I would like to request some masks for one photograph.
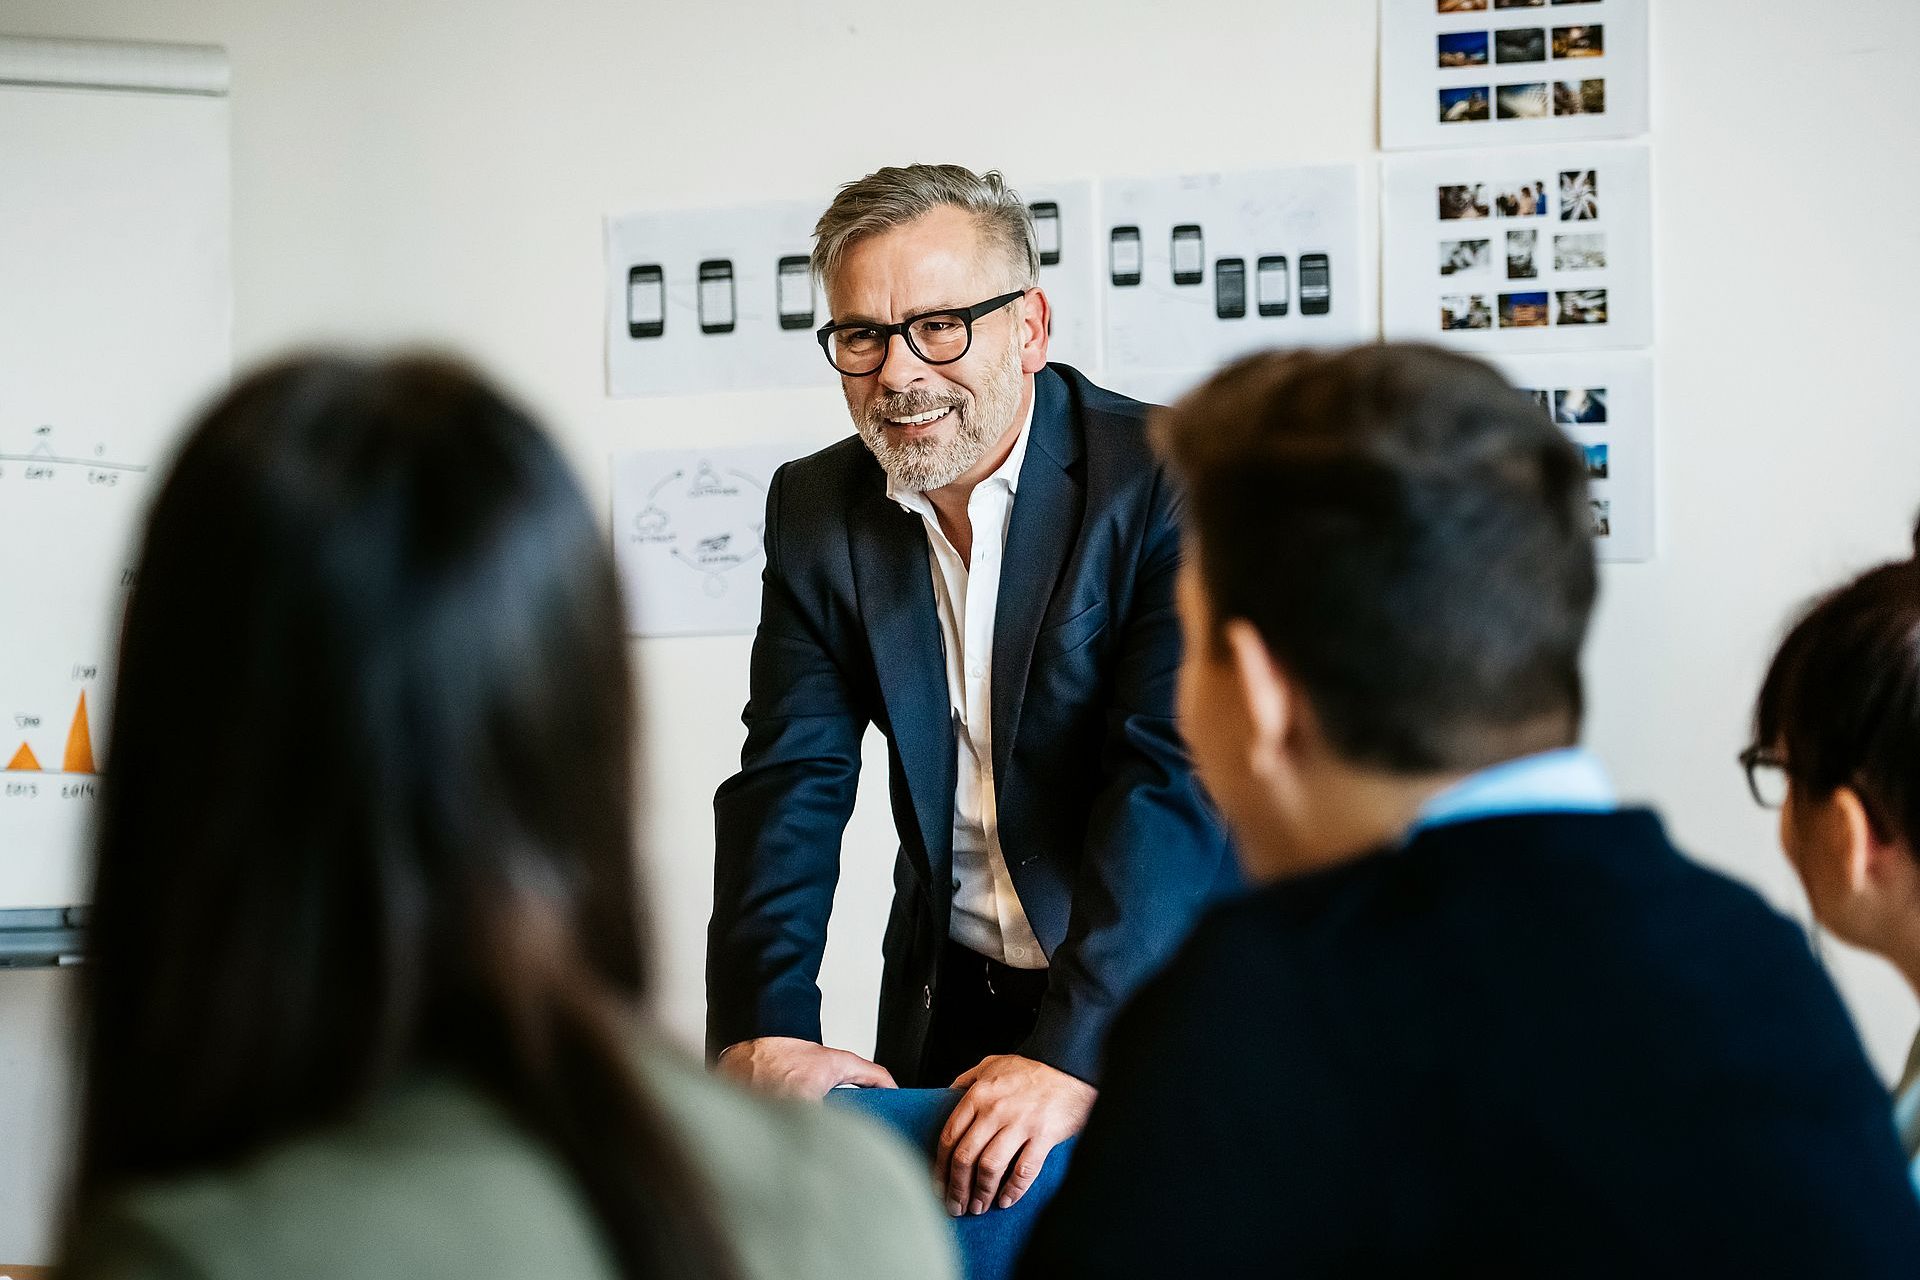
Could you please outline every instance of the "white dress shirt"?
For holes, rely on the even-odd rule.
[[[951,939],[982,955],[1020,969],[1044,969],[1048,962],[1019,900],[1006,865],[999,834],[992,759],[991,693],[993,644],[999,584],[1007,530],[1033,418],[1030,406],[1011,451],[1000,467],[973,489],[967,505],[972,534],[972,564],[965,562],[941,528],[936,510],[925,494],[899,490],[889,481],[888,496],[903,508],[920,516],[925,526],[934,591],[944,645],[948,691],[958,757],[953,826]]]

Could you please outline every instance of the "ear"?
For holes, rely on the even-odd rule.
[[[1043,290],[1035,286],[1026,295],[1021,305],[1021,367],[1024,374],[1036,374],[1046,366],[1050,340],[1051,314],[1050,302]]]
[[[1226,621],[1222,630],[1249,729],[1246,750],[1255,774],[1266,777],[1292,730],[1297,713],[1293,689],[1252,624],[1241,617]]]
[[[1836,789],[1831,802],[1844,839],[1844,868],[1847,886],[1852,893],[1884,892],[1911,875],[1912,857],[1902,843],[1879,833],[1859,793],[1848,785]]]

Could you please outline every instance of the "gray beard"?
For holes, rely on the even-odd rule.
[[[861,437],[898,490],[919,493],[946,487],[972,468],[1013,424],[1022,384],[1017,348],[1009,348],[1007,360],[977,397],[962,391],[908,391],[884,397],[855,421]],[[884,418],[915,416],[942,408],[953,409],[955,431],[950,439],[894,443],[886,439]]]

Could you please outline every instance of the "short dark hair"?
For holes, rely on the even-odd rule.
[[[1880,565],[1814,602],[1789,632],[1770,666],[1755,705],[1755,742],[1783,749],[1786,771],[1794,786],[1821,798],[1845,784],[1857,790],[1881,834],[1914,845],[1920,841],[1920,526],[1914,532],[1915,559]]]
[[[1337,351],[1260,354],[1235,362],[1156,420],[1157,441],[1186,489],[1188,539],[1217,622],[1244,617],[1306,693],[1336,750],[1351,761],[1403,773],[1469,770],[1576,740],[1581,714],[1579,655],[1597,587],[1586,480],[1580,452],[1539,406],[1484,363],[1432,347],[1387,343]]]

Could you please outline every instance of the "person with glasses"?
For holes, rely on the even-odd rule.
[[[1914,558],[1878,566],[1818,601],[1790,631],[1771,664],[1756,702],[1754,743],[1739,755],[1756,802],[1779,811],[1780,840],[1805,889],[1815,923],[1835,937],[1884,957],[1920,992],[1920,527],[1915,527]],[[1920,1044],[1917,1040],[1896,1094],[1896,1122],[1916,1183],[1920,1185]]]
[[[844,187],[817,223],[813,264],[832,312],[818,340],[842,387],[857,436],[780,469],[768,489],[762,614],[754,646],[741,768],[716,794],[716,896],[708,943],[709,1046],[722,1070],[756,1086],[817,1097],[842,1084],[965,1089],[938,1141],[937,1170],[953,1215],[1013,1204],[1032,1184],[1052,1148],[1079,1129],[1094,1096],[1104,1030],[1121,1001],[1174,948],[1205,901],[1238,881],[1223,833],[1196,786],[1172,721],[1172,684],[1180,653],[1171,591],[1180,556],[1172,489],[1145,440],[1146,408],[1047,360],[1050,312],[1028,209],[999,177],[945,164],[882,169]],[[899,841],[873,1060],[822,1045],[818,973],[867,725],[888,737],[890,792]]]

